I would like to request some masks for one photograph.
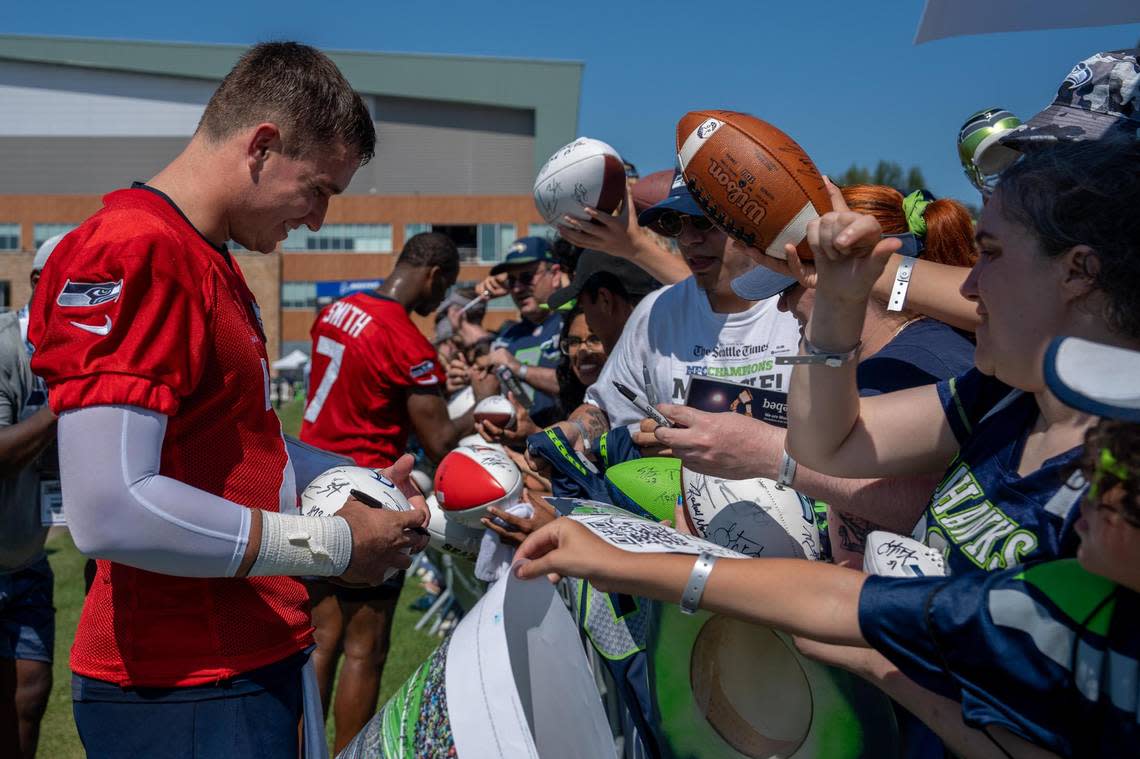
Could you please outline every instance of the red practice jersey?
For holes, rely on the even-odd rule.
[[[229,254],[208,244],[165,196],[144,187],[107,194],[103,208],[60,242],[42,274],[31,306],[30,337],[36,347],[32,367],[49,384],[51,405],[56,413],[89,406],[118,404],[145,408],[169,417],[161,457],[161,474],[249,508],[296,512],[295,482],[278,420],[269,402],[266,348],[254,298]],[[96,579],[86,599],[70,657],[75,673],[127,686],[191,686],[223,679],[279,661],[312,643],[306,588],[289,577],[193,578],[162,575],[107,561],[99,561]]]
[[[441,393],[446,381],[435,351],[399,303],[375,291],[354,294],[323,308],[312,328],[313,348],[309,396],[301,432],[301,440],[323,449],[351,457],[360,466],[376,468],[390,465],[405,451],[412,424],[407,409],[407,394],[417,392]]]

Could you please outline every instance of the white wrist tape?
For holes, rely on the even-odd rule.
[[[249,576],[340,576],[347,569],[352,553],[352,533],[347,521],[341,517],[324,517],[291,515],[262,511],[262,528],[261,543],[257,558],[249,572]]]

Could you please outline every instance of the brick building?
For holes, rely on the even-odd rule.
[[[261,305],[271,357],[309,348],[308,331],[318,305],[386,277],[406,237],[421,231],[440,231],[455,239],[463,257],[460,282],[478,282],[517,236],[549,233],[535,210],[530,192],[534,175],[547,156],[576,135],[582,67],[581,63],[388,53],[329,52],[371,109],[379,136],[375,159],[358,172],[345,195],[333,199],[322,230],[297,229],[271,256],[237,251],[237,259]],[[193,131],[211,93],[245,48],[234,46],[8,36],[0,37],[0,306],[17,307],[28,300],[31,257],[42,240],[71,228],[99,208],[103,193],[152,176],[181,150]],[[515,314],[509,304],[493,304],[485,322],[493,327]]]

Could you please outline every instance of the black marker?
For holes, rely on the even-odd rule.
[[[372,508],[385,509],[384,505],[374,497],[362,491],[355,489],[350,489],[350,495],[365,504]],[[430,533],[425,529],[421,527],[411,527],[407,529],[421,535],[430,537]]]
[[[619,392],[641,411],[648,418],[653,420],[661,426],[668,427],[674,427],[674,424],[653,407],[639,399],[635,392],[621,382],[613,381],[613,384]]]

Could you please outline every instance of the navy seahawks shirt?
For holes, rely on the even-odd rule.
[[[1002,726],[1032,742],[1065,756],[1098,757],[1136,756],[1140,740],[1138,709],[1140,702],[1140,595],[1083,570],[1074,558],[1033,564],[993,573],[975,572],[952,578],[908,578],[868,577],[859,599],[859,621],[864,638],[908,676],[930,690],[962,703],[964,721],[973,727]]]
[[[923,318],[907,325],[881,350],[858,364],[856,374],[860,397],[867,397],[915,387],[933,384],[950,377],[955,377],[969,371],[974,365],[974,344],[965,336],[945,323],[929,318]]]
[[[524,319],[508,327],[499,334],[492,344],[492,348],[504,347],[523,365],[556,368],[561,358],[559,343],[563,317],[561,313],[554,313],[538,326]],[[534,402],[529,414],[538,427],[545,427],[558,421],[558,405],[555,397],[523,384]]]
[[[1024,444],[1040,413],[1034,395],[1013,389],[975,369],[937,385],[946,417],[961,447],[924,513],[927,543],[944,552],[951,575],[980,569],[990,571],[1008,568],[1032,560],[1059,558],[1074,555],[1076,542],[1070,530],[1083,489],[1083,480],[1073,472],[1082,450],[1079,446],[1046,460],[1041,468],[1022,478],[1017,471]]]

